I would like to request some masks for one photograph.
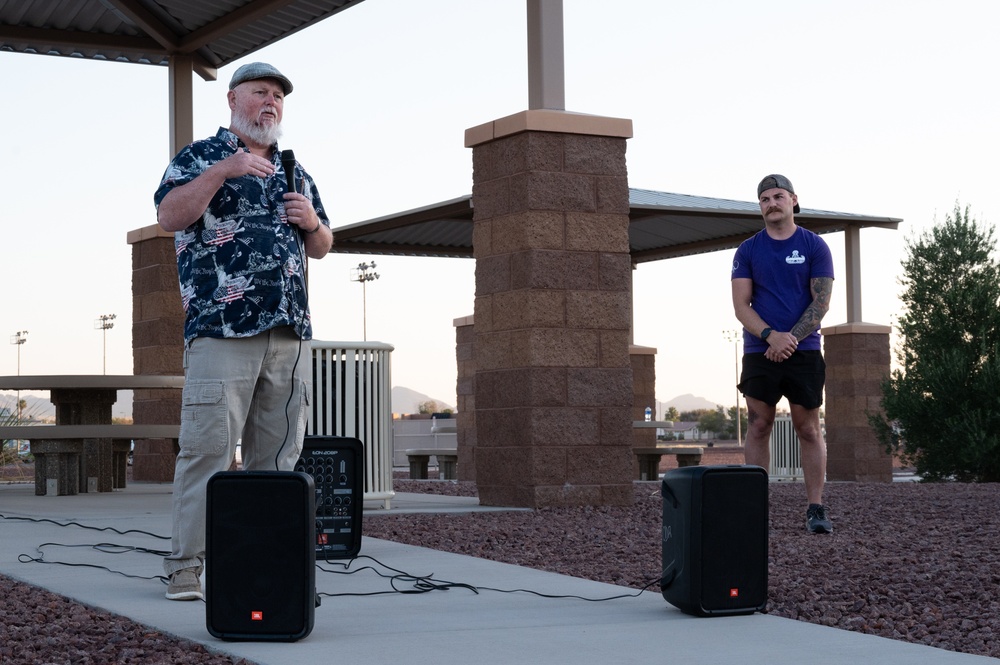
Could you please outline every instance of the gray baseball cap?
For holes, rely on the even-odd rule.
[[[255,80],[265,78],[270,78],[278,80],[281,84],[284,90],[285,95],[291,94],[293,86],[290,80],[282,74],[273,66],[267,63],[257,62],[243,65],[236,70],[229,85],[230,90],[247,81]]]
[[[758,199],[763,192],[769,189],[778,188],[783,189],[792,194],[796,194],[792,185],[789,179],[782,175],[778,174],[771,174],[762,179],[759,184],[757,190]],[[794,213],[800,213],[800,206],[796,203],[793,210]]]

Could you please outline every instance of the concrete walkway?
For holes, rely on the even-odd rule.
[[[685,664],[861,664],[942,665],[1000,662],[761,614],[740,617],[696,618],[681,613],[656,594],[365,537],[360,557],[349,566],[357,574],[345,575],[343,563],[320,563],[316,587],[324,596],[311,635],[295,643],[225,642],[212,637],[207,630],[203,602],[172,602],[164,599],[165,586],[160,580],[131,578],[96,569],[26,562],[42,547],[43,560],[88,563],[147,578],[163,574],[159,556],[130,551],[119,554],[84,546],[103,542],[155,550],[169,549],[169,541],[133,532],[125,535],[38,520],[141,531],[170,536],[171,484],[134,483],[120,492],[56,497],[34,495],[32,484],[0,485],[0,573],[132,619],[158,630],[264,665],[300,665],[301,663],[407,663],[409,665],[475,662],[478,665],[580,665],[589,663],[684,663]],[[414,575],[471,585],[481,589],[478,594],[464,587],[420,594],[340,595],[391,592],[390,581],[365,568],[367,566],[388,573],[386,566]],[[390,513],[480,510],[476,499],[400,494],[392,502]],[[524,589],[555,596],[581,596],[592,601],[622,595],[630,596],[597,603],[573,598],[545,598],[525,592],[503,593],[484,589]],[[365,520],[378,518],[375,508],[366,511]]]

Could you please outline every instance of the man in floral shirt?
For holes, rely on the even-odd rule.
[[[165,597],[175,600],[203,599],[200,577],[204,564],[207,481],[212,475],[229,467],[240,439],[244,467],[253,470],[291,470],[301,451],[311,387],[311,330],[305,274],[307,258],[321,259],[333,246],[329,222],[313,180],[297,162],[294,167],[294,191],[289,191],[278,145],[285,97],[293,91],[291,81],[266,62],[240,66],[231,80],[227,97],[231,112],[231,126],[184,148],[171,162],[154,197],[159,226],[174,233],[180,288],[185,314],[185,386],[183,390],[179,453],[175,465],[172,553],[164,559],[164,571],[171,577]]]

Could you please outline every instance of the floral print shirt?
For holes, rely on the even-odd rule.
[[[297,227],[287,223],[282,195],[289,189],[276,144],[271,158],[276,167],[275,173],[265,178],[250,176],[228,179],[215,195],[201,219],[174,235],[182,303],[185,311],[184,336],[186,343],[197,337],[235,338],[252,336],[277,327],[291,326],[301,339],[311,339],[312,333],[305,282],[304,248]],[[246,147],[229,129],[220,128],[216,136],[195,142],[183,149],[170,163],[154,196],[157,207],[172,188],[188,183],[212,165]],[[311,200],[322,224],[330,225],[312,178],[296,162],[294,175],[298,190]]]

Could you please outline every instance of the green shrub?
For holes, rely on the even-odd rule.
[[[882,413],[868,413],[868,419],[885,448],[916,468],[916,472],[926,481],[952,480],[982,482],[1000,482],[1000,285],[1000,269],[993,255],[996,247],[992,226],[981,226],[956,204],[953,214],[918,237],[908,240],[901,279],[904,310],[898,321],[899,343],[895,352],[898,365],[882,383]]]

